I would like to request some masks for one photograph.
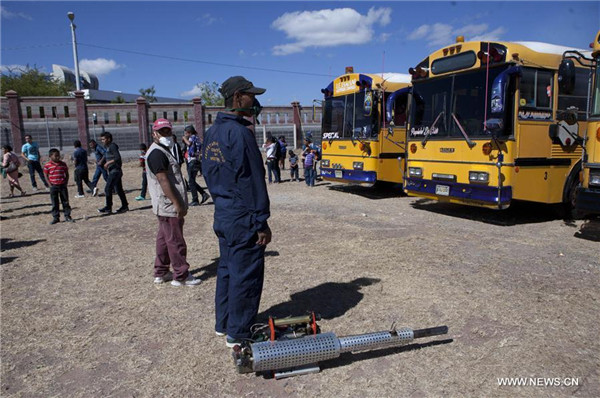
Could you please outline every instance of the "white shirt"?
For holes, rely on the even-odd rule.
[[[271,158],[275,158],[275,143],[270,143],[272,144],[268,145],[266,151],[267,159]]]

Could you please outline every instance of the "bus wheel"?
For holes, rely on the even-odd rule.
[[[577,191],[580,186],[579,178],[571,178],[568,184],[569,184],[565,192],[564,199],[561,208],[560,214],[561,218],[568,220],[575,220],[581,217],[581,213],[577,210],[576,203]]]

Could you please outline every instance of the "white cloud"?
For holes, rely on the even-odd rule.
[[[10,65],[1,65],[0,68],[0,72],[5,73],[15,73],[20,74],[21,71],[25,71],[30,68],[26,65],[12,64]]]
[[[30,21],[34,19],[33,18],[27,14],[26,14],[22,12],[15,13],[8,10],[4,7],[0,5],[0,9],[1,17],[4,18],[9,19],[18,18],[22,18]]]
[[[203,92],[203,86],[200,84],[196,84],[191,90],[180,93],[180,96],[183,97],[189,97],[200,96]]]
[[[387,26],[391,21],[391,8],[371,8],[365,16],[350,8],[339,8],[337,9],[326,9],[310,11],[285,13],[276,19],[271,25],[274,29],[283,31],[292,42],[274,46],[272,50],[274,55],[285,55],[302,52],[308,47],[330,47],[351,44],[364,44],[374,39],[374,25]]]
[[[501,39],[501,35],[505,33],[505,29],[502,27],[500,27],[490,32],[485,33],[477,36],[472,37],[471,40],[476,41],[497,41]]]
[[[113,60],[109,60],[104,58],[98,58],[96,59],[84,59],[79,62],[80,69],[85,71],[99,76],[107,74],[115,70],[124,67],[118,64]]]
[[[197,21],[200,21],[203,25],[208,26],[209,26],[220,20],[218,18],[214,17],[209,13],[207,13],[201,16],[202,17],[197,18]]]
[[[243,57],[245,56],[245,51],[242,49],[241,48],[238,52],[238,56]]]
[[[391,34],[389,33],[381,33],[378,38],[378,41],[381,42],[386,42],[391,36]]]
[[[431,25],[427,24],[421,25],[408,35],[408,40],[425,40],[430,47],[441,47],[453,43],[457,35],[463,35],[467,41],[494,40],[499,40],[501,35],[505,33],[505,29],[500,27],[488,32],[489,27],[486,23],[477,24],[469,24],[457,28],[448,24],[436,23]]]

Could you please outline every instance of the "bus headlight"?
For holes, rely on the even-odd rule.
[[[329,167],[330,163],[330,160],[328,159],[322,159],[321,162],[321,166],[324,167]]]
[[[364,164],[363,162],[353,162],[353,169],[356,170],[363,170]]]
[[[590,170],[589,181],[589,185],[600,186],[600,170]]]
[[[481,183],[485,183],[489,182],[489,173],[485,172],[471,171],[469,173],[469,181],[472,182]]]
[[[422,173],[422,168],[416,167],[409,167],[409,176],[412,177],[417,177],[421,178],[423,174]]]

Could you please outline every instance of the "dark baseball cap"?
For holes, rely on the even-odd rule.
[[[235,92],[251,93],[257,95],[263,94],[267,90],[263,88],[255,87],[252,82],[249,81],[242,76],[233,76],[224,81],[219,89],[219,91],[225,99],[229,98],[233,96]]]

